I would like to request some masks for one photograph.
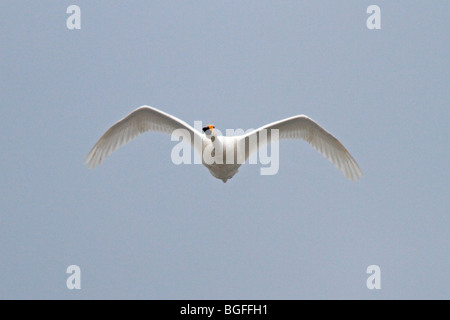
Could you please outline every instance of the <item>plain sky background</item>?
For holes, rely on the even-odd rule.
[[[15,299],[450,299],[449,139],[450,63],[449,21],[450,9],[448,1],[87,1],[5,1],[0,1],[0,148],[0,299]],[[281,141],[280,146],[280,171],[274,176],[260,176],[260,165],[246,165],[226,184],[212,177],[203,165],[174,165],[169,156],[176,143],[163,134],[146,133],[112,154],[101,166],[89,171],[83,161],[90,148],[111,125],[136,108],[146,103],[193,124],[196,120],[214,124],[221,130],[256,127],[297,114],[309,115],[340,139],[358,162],[365,175],[359,183],[351,182],[304,141]],[[66,29],[66,8],[73,3],[81,7],[81,30]],[[81,290],[66,289],[66,267],[75,264],[81,267]],[[374,264],[381,267],[381,290],[366,289],[366,268]],[[381,30],[366,29],[367,9],[372,3],[381,6]]]

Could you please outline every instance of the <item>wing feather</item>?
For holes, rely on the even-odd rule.
[[[113,152],[142,133],[149,131],[171,134],[174,130],[182,128],[188,130],[191,136],[191,143],[197,150],[201,152],[201,146],[195,146],[194,142],[196,134],[199,139],[196,141],[201,141],[201,133],[185,122],[171,115],[150,106],[142,106],[132,112],[108,129],[92,148],[86,157],[84,163],[87,163],[89,168],[93,168],[101,163]]]
[[[268,124],[243,136],[246,144],[246,159],[261,146],[260,141],[260,134],[265,128],[267,131],[267,142],[270,142],[271,133],[271,129],[279,129],[279,139],[299,139],[307,142],[326,158],[350,180],[358,180],[363,174],[359,166],[356,161],[338,139],[310,118],[304,115],[300,115],[289,118]],[[253,146],[249,145],[250,137],[257,134],[257,145]]]

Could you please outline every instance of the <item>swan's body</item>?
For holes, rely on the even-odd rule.
[[[272,123],[246,134],[232,137],[218,135],[214,126],[208,126],[204,128],[202,133],[178,118],[150,106],[142,106],[131,113],[108,129],[91,150],[84,161],[92,168],[102,163],[111,153],[143,132],[152,131],[170,134],[177,129],[184,129],[189,133],[192,146],[201,155],[207,150],[213,150],[212,154],[224,155],[222,161],[215,163],[205,162],[202,155],[202,162],[209,170],[213,176],[225,182],[236,174],[243,162],[237,159],[239,142],[245,144],[245,160],[262,146],[260,135],[263,131],[267,132],[267,141],[270,141],[272,129],[277,129],[279,133],[279,139],[298,139],[305,140],[337,167],[349,180],[357,180],[362,176],[362,172],[357,163],[347,150],[336,138],[307,116],[299,115]],[[235,157],[231,163],[226,161],[225,157],[227,148],[233,149]],[[258,143],[249,143],[256,140]]]
[[[213,163],[209,164],[205,162],[202,156],[202,162],[208,169],[213,176],[225,182],[233,177],[237,173],[239,168],[243,164],[238,161],[237,157],[238,151],[237,149],[238,141],[237,137],[217,136],[214,142],[210,139],[206,138],[203,143],[203,150],[208,150],[207,148],[213,149],[212,155],[214,156],[218,155],[220,160],[218,163]],[[227,149],[233,149],[234,158],[232,159],[231,163],[227,163],[226,154]],[[221,149],[221,152],[216,150]]]

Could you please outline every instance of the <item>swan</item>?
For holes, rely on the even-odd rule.
[[[244,134],[235,136],[221,136],[214,125],[208,125],[202,128],[201,132],[174,116],[152,107],[144,105],[136,109],[109,128],[94,145],[86,157],[84,162],[90,169],[99,165],[114,151],[142,133],[149,131],[171,134],[177,129],[181,129],[188,133],[189,141],[194,148],[202,157],[202,162],[214,177],[225,182],[233,177],[246,159],[269,141],[261,138],[271,138],[273,130],[277,131],[279,139],[299,139],[307,142],[326,158],[351,181],[358,180],[364,175],[356,161],[338,139],[310,118],[304,115],[298,115],[268,124]],[[227,162],[225,158],[227,147],[235,151],[233,161]],[[219,161],[206,161],[204,155],[206,149],[213,156],[218,156]],[[240,142],[245,148],[244,158],[240,162],[237,158]]]

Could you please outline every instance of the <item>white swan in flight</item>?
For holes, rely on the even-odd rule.
[[[303,115],[294,116],[289,118],[268,124],[243,135],[229,137],[218,135],[217,131],[213,125],[203,127],[203,134],[185,122],[171,115],[150,106],[142,106],[132,112],[108,129],[89,152],[84,162],[91,168],[101,164],[111,153],[143,132],[150,131],[171,134],[177,129],[185,129],[190,135],[191,143],[201,156],[207,147],[211,149],[211,145],[218,146],[225,148],[232,146],[236,151],[236,145],[241,142],[245,142],[245,160],[262,145],[260,141],[260,133],[266,129],[268,141],[272,129],[278,129],[279,139],[301,139],[307,142],[332,163],[350,180],[359,180],[363,173],[355,160],[341,143],[331,134],[307,116]],[[225,161],[214,163],[205,163],[203,156],[201,161],[209,170],[213,176],[225,182],[236,174],[242,162],[236,161],[230,164]],[[198,140],[202,143],[194,143]],[[258,143],[250,143],[255,140]],[[227,153],[223,152],[223,157]]]

